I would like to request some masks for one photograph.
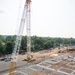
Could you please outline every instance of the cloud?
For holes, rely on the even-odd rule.
[[[1,10],[0,9],[0,13],[5,13],[5,11]]]

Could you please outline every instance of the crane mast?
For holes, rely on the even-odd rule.
[[[30,28],[31,21],[30,23],[31,15],[30,17],[31,13],[30,15],[31,10],[30,6],[31,8],[30,3],[32,1],[28,0],[26,1],[27,7],[27,12],[26,25],[27,37],[27,54],[28,52],[27,57],[29,60],[31,57],[31,52],[30,54],[31,50],[31,26]]]
[[[31,37],[30,33],[31,35],[30,22],[30,6],[31,0],[26,0],[23,11],[22,16],[19,27],[18,32],[16,36],[16,39],[14,48],[12,54],[12,58],[10,67],[10,71],[9,75],[14,75],[14,72],[18,58],[19,51],[21,42],[22,36],[24,29],[25,23],[26,21],[26,25],[27,39],[27,54],[28,52],[27,57],[29,60],[31,57],[31,53],[30,55],[31,49]]]

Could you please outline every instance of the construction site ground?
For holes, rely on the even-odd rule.
[[[37,52],[32,54],[36,57],[33,58],[36,58],[36,61],[29,63],[25,61],[21,61],[27,56],[25,55],[19,55],[19,59],[17,65],[17,67],[14,73],[16,75],[75,75],[75,51],[72,53],[57,53],[57,51],[53,52],[45,52],[41,53],[43,52]],[[7,70],[4,68],[7,67],[9,67],[7,69],[9,69],[10,63],[11,62],[6,62],[4,63],[0,62],[0,75],[9,75],[9,70]],[[54,56],[51,57],[52,54],[58,54],[58,56],[52,57]],[[2,67],[4,69],[5,69],[5,70],[6,71],[2,72]]]

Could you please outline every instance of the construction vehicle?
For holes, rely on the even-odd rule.
[[[31,54],[31,37],[30,33],[31,35],[30,22],[30,17],[31,19],[30,14],[31,11],[30,10],[31,5],[30,7],[31,0],[26,0],[25,3],[22,16],[19,27],[18,32],[16,36],[16,39],[14,48],[12,54],[12,58],[10,67],[10,71],[9,75],[14,75],[14,70],[15,72],[16,65],[18,58],[19,51],[22,37],[23,32],[25,24],[26,21],[26,25],[27,37],[27,58],[25,60],[29,61],[33,61],[34,60],[32,55]]]

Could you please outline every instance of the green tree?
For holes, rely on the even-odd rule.
[[[52,40],[47,40],[44,44],[44,49],[49,49],[53,47],[54,43]]]
[[[25,36],[22,37],[21,46],[21,50],[25,50],[26,52],[27,46],[27,37]]]
[[[35,50],[42,50],[43,49],[44,41],[42,37],[36,37],[35,35],[33,45],[35,46],[33,46]]]
[[[2,45],[2,41],[0,39],[0,54],[3,54],[4,52],[4,46]]]
[[[63,40],[63,44],[66,46],[71,44],[69,43],[71,43],[69,38],[64,38]]]
[[[75,39],[71,38],[70,39],[70,45],[75,45]]]
[[[6,44],[5,50],[6,54],[8,54],[12,53],[13,49],[13,43],[8,41]]]

